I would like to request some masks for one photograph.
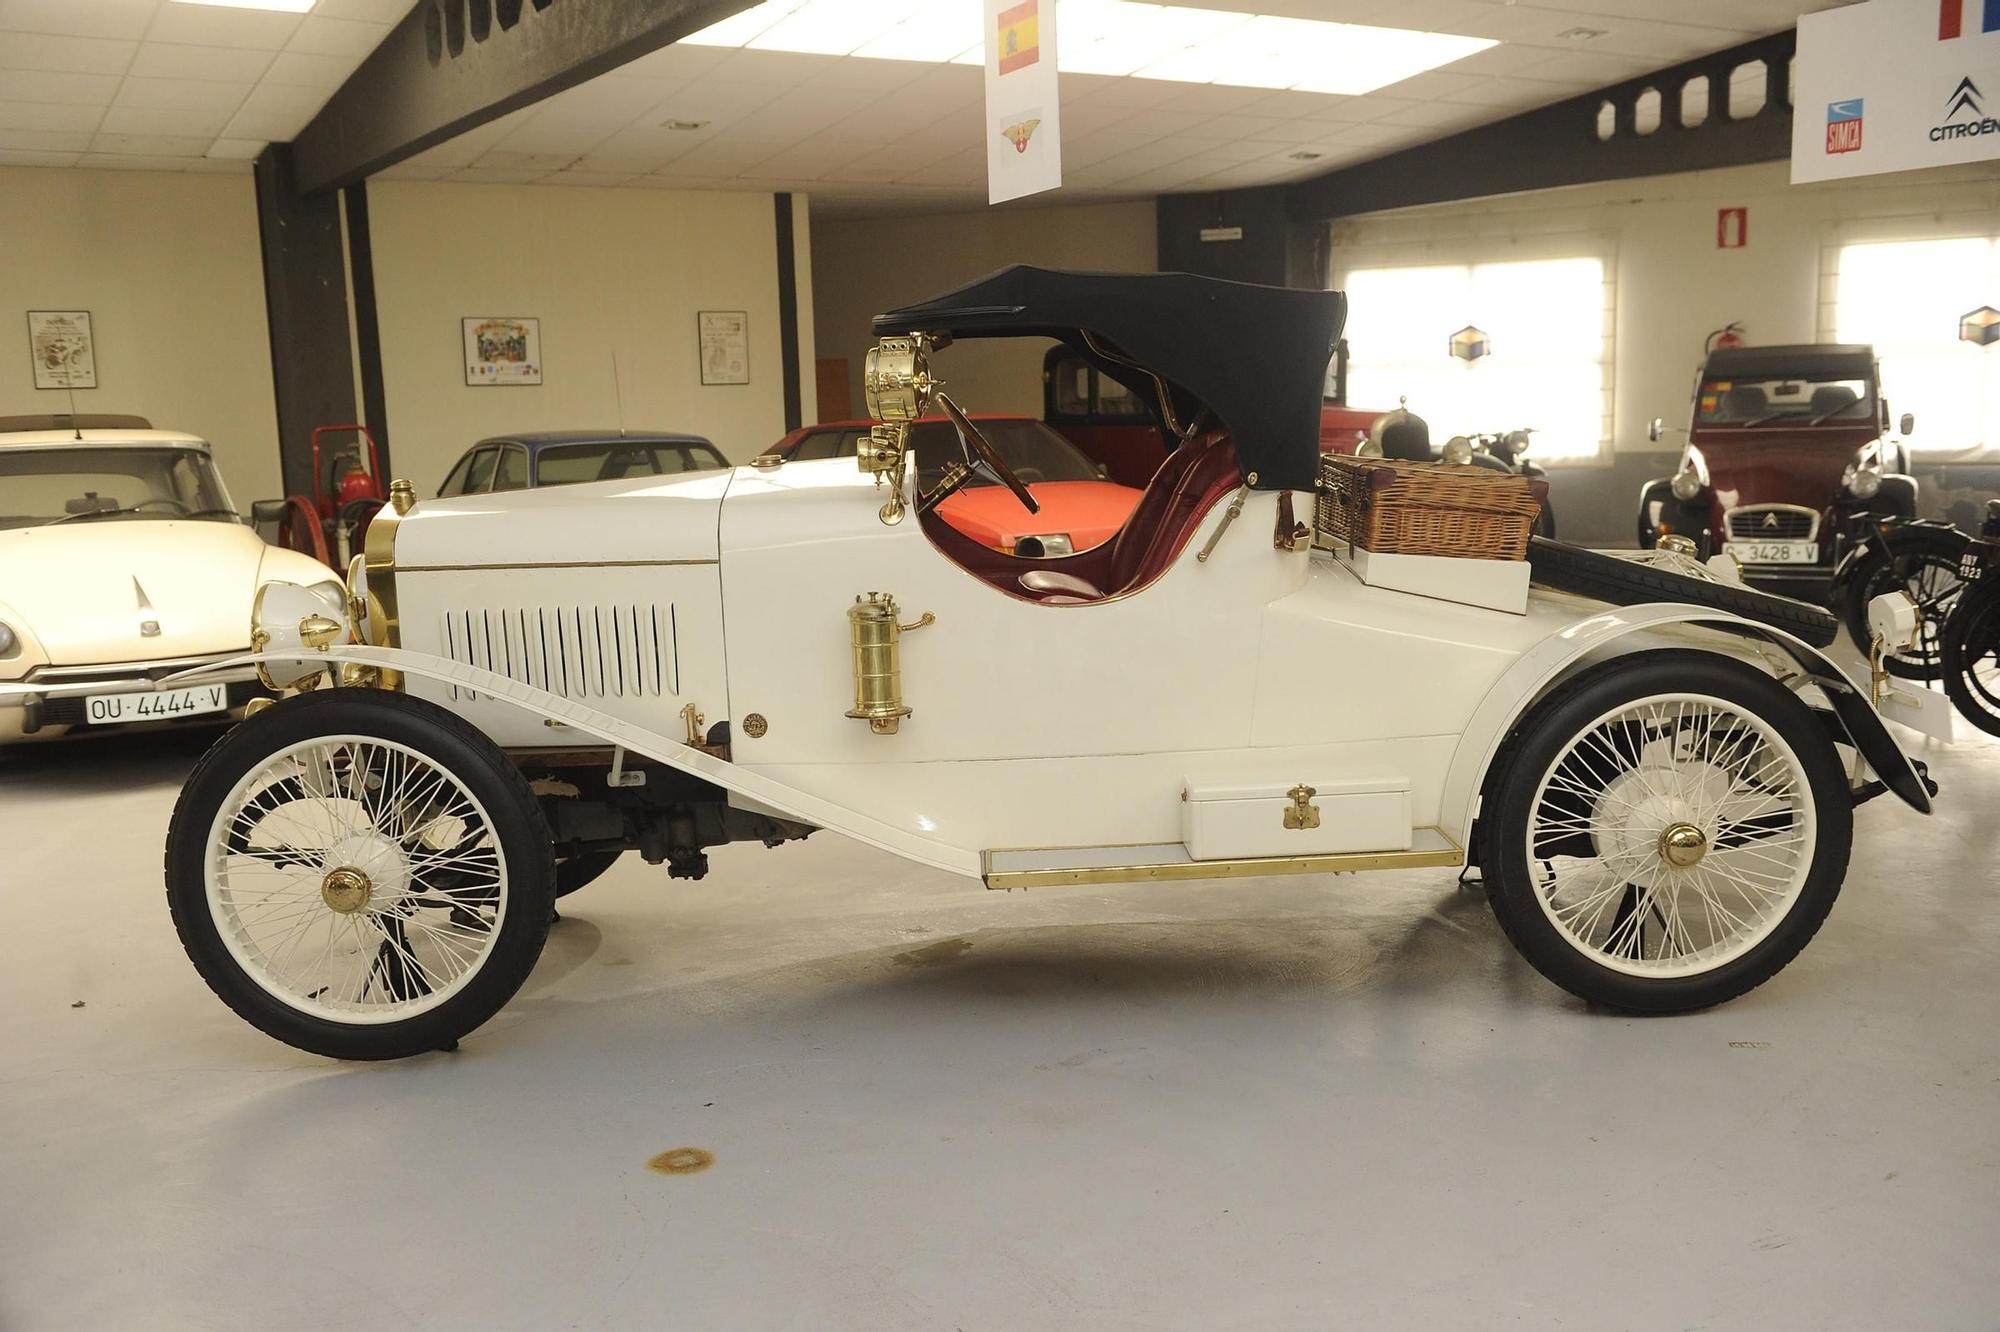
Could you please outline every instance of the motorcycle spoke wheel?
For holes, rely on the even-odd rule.
[[[1800,757],[1770,723],[1723,698],[1662,694],[1607,712],[1576,734],[1546,770],[1536,790],[1526,833],[1535,900],[1564,941],[1602,966],[1637,978],[1666,979],[1696,976],[1723,967],[1751,952],[1785,919],[1804,889],[1812,866],[1817,814],[1811,784]]]
[[[267,994],[300,1013],[351,1025],[399,1022],[436,1008],[466,987],[492,954],[509,902],[507,868],[487,810],[460,778],[414,749],[391,741],[351,735],[316,738],[278,750],[243,776],[216,813],[204,879],[209,915],[236,966]]]

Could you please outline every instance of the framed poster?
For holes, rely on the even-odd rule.
[[[699,311],[698,315],[701,380],[702,385],[746,385],[750,383],[747,320],[747,311]]]
[[[462,333],[466,382],[467,386],[538,385],[542,383],[542,364],[539,342],[539,319],[533,318],[487,316],[462,318]]]
[[[89,311],[28,311],[27,315],[35,388],[40,389],[95,389],[97,385],[90,317]]]

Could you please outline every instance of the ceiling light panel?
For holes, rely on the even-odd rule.
[[[309,12],[313,7],[316,0],[176,0],[177,3],[205,5],[215,7],[281,12],[298,14]]]
[[[1058,0],[1058,65],[1061,72],[1348,95],[1370,92],[1498,44],[1491,39],[1123,0]],[[769,0],[682,40],[689,44],[971,65],[983,64],[982,0]]]

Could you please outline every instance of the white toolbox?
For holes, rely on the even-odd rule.
[[[1413,836],[1408,778],[1316,779],[1309,777],[1291,780],[1204,782],[1188,778],[1183,790],[1182,835],[1189,854],[1195,860],[1225,860],[1410,849]]]
[[[1518,614],[1525,613],[1531,568],[1526,561],[1492,560],[1372,552],[1360,546],[1341,547],[1335,556],[1366,584],[1476,606]]]

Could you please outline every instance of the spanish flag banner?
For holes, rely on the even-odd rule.
[[[1026,0],[1001,11],[997,17],[998,47],[998,70],[1001,75],[1006,75],[1039,62],[1039,0]]]
[[[987,151],[989,202],[997,203],[1061,187],[1062,183],[1056,0],[984,0]]]

